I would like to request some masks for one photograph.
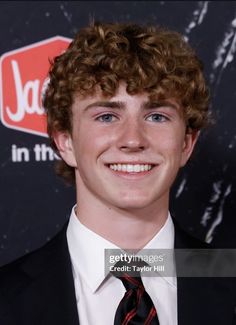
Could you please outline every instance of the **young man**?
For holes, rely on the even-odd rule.
[[[73,207],[68,225],[49,243],[40,249],[3,268],[0,274],[0,324],[36,325],[41,324],[88,325],[135,324],[188,325],[233,324],[234,306],[230,290],[224,282],[218,290],[216,279],[164,277],[158,276],[154,277],[132,278],[126,276],[119,278],[110,274],[104,275],[104,250],[116,248],[139,250],[143,248],[205,248],[204,244],[186,234],[171,217],[168,211],[170,190],[179,169],[185,165],[192,153],[201,129],[208,123],[208,94],[203,75],[202,66],[194,52],[179,34],[165,29],[128,24],[103,24],[97,23],[81,30],[66,52],[55,59],[50,71],[50,81],[44,100],[44,104],[48,117],[48,132],[53,146],[62,158],[57,170],[67,181],[75,182],[78,203]]]

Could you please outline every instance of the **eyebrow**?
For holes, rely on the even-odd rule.
[[[123,109],[125,108],[125,104],[123,102],[117,101],[99,101],[92,103],[85,107],[84,111],[86,111],[92,108],[99,107],[111,108],[118,109]]]
[[[178,104],[176,103],[174,103],[168,100],[155,100],[151,101],[148,101],[142,105],[144,109],[152,109],[162,107],[167,107],[167,106],[176,110],[178,109]]]
[[[125,109],[126,105],[125,102],[117,101],[99,101],[92,103],[85,107],[84,112],[89,110],[93,108],[99,107],[115,109]],[[171,102],[167,100],[162,100],[160,101],[156,100],[154,101],[150,101],[144,102],[141,106],[141,108],[146,110],[153,109],[165,106],[166,108],[167,106],[176,110],[178,109],[178,105]]]

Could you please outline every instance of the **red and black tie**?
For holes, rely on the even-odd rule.
[[[122,281],[126,289],[126,292],[119,304],[115,316],[114,325],[159,325],[159,322],[156,309],[149,295],[145,290],[140,276],[134,277],[131,276],[127,273],[123,273],[122,276],[117,276],[116,274],[112,274]]]

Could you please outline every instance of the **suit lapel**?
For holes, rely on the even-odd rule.
[[[26,263],[22,265],[22,270],[31,277],[31,283],[28,287],[23,298],[25,301],[30,302],[30,306],[27,306],[27,315],[24,315],[28,318],[25,324],[34,325],[54,324],[61,325],[79,325],[77,308],[72,270],[66,237],[67,224],[60,233],[48,244],[39,250],[37,254],[33,254],[31,259],[28,259]]]
[[[207,325],[212,324],[216,325],[229,324],[233,324],[234,306],[232,297],[226,285],[227,281],[226,279],[214,278],[190,278],[178,277],[178,271],[180,267],[178,259],[176,259],[177,285],[178,316],[178,325]],[[175,248],[210,248],[199,240],[193,238],[180,228],[177,222],[174,219],[175,231]]]

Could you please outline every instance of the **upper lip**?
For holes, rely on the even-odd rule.
[[[125,162],[123,161],[121,162],[115,162],[107,163],[107,165],[120,164],[124,164],[139,165],[157,165],[157,163],[148,162],[132,161],[127,162],[126,160]]]

